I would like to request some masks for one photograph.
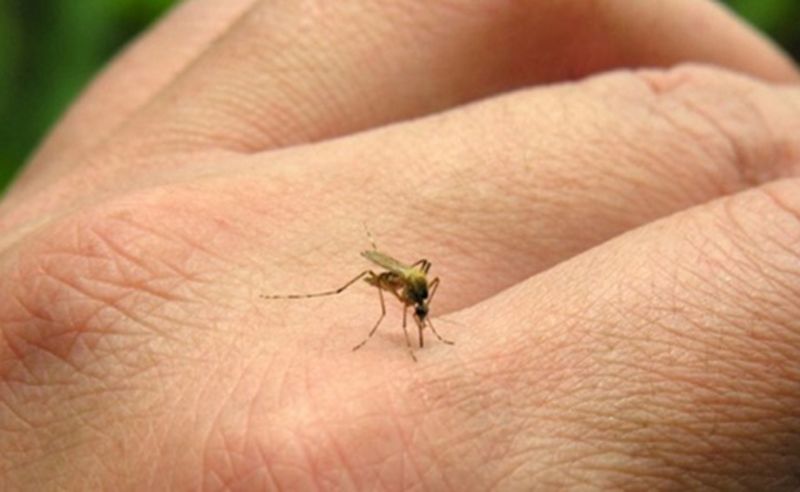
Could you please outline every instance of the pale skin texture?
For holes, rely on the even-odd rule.
[[[0,490],[218,489],[515,490],[558,488],[792,490],[800,486],[800,95],[796,68],[766,41],[711,3],[697,0],[597,1],[356,2],[195,0],[181,6],[130,48],[90,87],[35,156],[0,208]],[[414,364],[405,350],[396,301],[372,341],[352,353],[379,315],[378,295],[365,282],[334,298],[299,301],[263,300],[260,295],[334,289],[364,268],[365,221],[381,249],[407,263],[426,257],[442,281],[430,315],[452,347],[428,337]]]

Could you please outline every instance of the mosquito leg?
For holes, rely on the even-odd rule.
[[[306,294],[276,295],[262,295],[259,297],[266,299],[300,299],[336,295],[342,292],[360,279],[368,275],[374,277],[378,276],[373,271],[369,270],[365,270],[342,286],[337,289],[318,293]]]
[[[417,359],[414,355],[407,329],[407,322],[406,324],[407,316],[406,314],[408,309],[408,304],[404,308],[403,324],[402,326],[407,347],[409,354],[415,363]]]
[[[443,338],[443,337],[439,335],[435,328],[430,319],[427,319],[428,326],[430,326],[431,330],[440,341],[446,344],[450,345],[454,345],[454,342]]]
[[[431,329],[431,330],[438,339],[445,344],[454,345],[454,342],[446,339],[439,335],[434,326],[430,318],[426,318],[426,320]],[[440,280],[437,276],[430,284],[430,294],[426,304],[430,304],[433,297],[436,292],[440,282]]]
[[[378,290],[381,306],[381,314],[379,318],[371,330],[366,338],[352,349],[354,352],[360,348],[373,336],[381,322],[385,316],[386,312],[384,299],[382,290],[379,286],[377,289]]]
[[[390,292],[405,306],[407,307],[407,299],[404,298],[398,290],[391,290]]]
[[[433,279],[429,285],[429,289],[430,291],[429,296],[426,303],[428,304],[432,301],[434,294],[435,294],[441,280],[437,277]]]
[[[421,259],[411,265],[412,268],[418,266],[419,266],[421,270],[425,273],[427,273],[431,267],[431,263],[426,259]]]

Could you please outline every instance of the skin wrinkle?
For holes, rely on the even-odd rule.
[[[319,443],[310,436],[301,432],[297,432],[298,439],[296,444],[299,448],[302,464],[300,468],[304,474],[314,486],[313,490],[322,491],[326,489],[323,486],[324,478],[317,464],[316,460],[319,448]],[[327,450],[330,444],[326,442],[322,445]],[[315,433],[314,438],[321,437]]]
[[[758,274],[760,278],[767,281],[770,285],[780,287],[775,292],[786,291],[790,292],[794,290],[789,283],[779,281],[780,276],[771,273],[775,266],[772,262],[768,262],[766,266],[762,266],[764,262],[762,257],[772,258],[772,255],[765,255],[745,246],[752,240],[750,231],[751,225],[740,220],[739,204],[735,202],[728,202],[723,208],[728,224],[732,225],[735,230],[733,234],[743,240],[732,241],[731,245],[735,248],[740,257],[746,261],[749,268]],[[767,189],[759,188],[755,192],[788,214],[791,219],[800,223],[800,215],[796,211],[781,209],[784,205],[777,201]],[[792,259],[800,259],[800,249],[794,251],[789,248]],[[749,213],[746,208],[741,209],[745,214]],[[767,244],[774,244],[774,240],[769,240]],[[748,214],[744,215],[743,219],[749,218]],[[792,300],[791,295],[784,300]],[[800,267],[796,270],[800,275]],[[765,235],[762,231],[759,237]],[[741,268],[741,260],[738,264]]]
[[[86,292],[84,292],[88,295],[92,295],[90,293]],[[47,273],[46,271],[45,273]],[[73,285],[72,287],[74,287]]]
[[[202,448],[206,450],[214,448],[210,443],[213,435],[218,435],[217,440],[221,440],[221,446],[224,463],[228,468],[226,473],[219,470],[218,459],[215,459],[214,466],[208,467],[219,480],[224,484],[228,486],[234,481],[234,473],[236,469],[234,462],[233,456],[236,452],[236,446],[233,445],[225,428],[222,423],[226,416],[225,407],[230,405],[241,384],[241,378],[237,378],[236,383],[230,386],[227,393],[219,400],[221,403],[214,412],[214,416],[210,419],[209,426],[209,431],[203,444]]]
[[[37,425],[29,419],[25,417],[25,412],[17,409],[6,399],[0,399],[0,411],[4,408],[8,410],[8,412],[1,412],[0,414],[4,416],[2,420],[4,430],[9,430],[19,434],[24,433],[37,428]],[[18,421],[22,424],[23,428],[13,428],[8,420],[5,418],[9,413]],[[1,383],[7,388],[10,385],[6,382]],[[4,390],[3,393],[4,393],[9,390]]]
[[[800,204],[795,203],[797,198],[792,197],[791,192],[787,191],[786,187],[776,189],[768,187],[757,188],[757,192],[761,193],[763,198],[769,199],[769,204],[787,215],[797,223],[800,223]],[[785,180],[784,183],[799,183],[800,179],[795,178],[790,180]],[[796,250],[792,250],[796,257],[800,257],[800,253]]]
[[[266,471],[269,482],[270,487],[274,490],[278,491],[282,490],[278,483],[274,473],[269,466],[265,466],[264,468]],[[261,454],[261,459],[264,464],[269,462],[267,458],[264,454]],[[257,451],[260,452],[262,451],[262,448],[257,446]]]
[[[746,136],[756,141],[756,138],[749,135],[734,134],[725,127],[718,117],[714,116],[705,108],[688,100],[684,100],[683,103],[686,108],[696,114],[705,119],[727,143],[734,158],[730,161],[739,176],[739,181],[746,187],[756,186],[761,182],[768,181],[772,176],[765,178],[757,175],[754,171],[757,162],[764,162],[775,163],[772,159],[766,160],[760,159],[756,156],[748,155],[747,149],[751,149],[753,146],[740,143]],[[772,170],[778,167],[773,165]]]
[[[637,150],[661,165],[653,167],[653,172],[658,173],[664,180],[673,180],[679,177],[683,181],[693,180],[704,185],[697,189],[672,190],[669,199],[683,198],[690,203],[702,202],[704,198],[704,191],[709,190],[716,196],[731,194],[742,188],[742,181],[734,174],[726,172],[726,163],[735,161],[736,155],[732,151],[728,151],[726,142],[715,131],[710,131],[707,125],[696,118],[687,117],[674,101],[662,98],[650,106],[648,118],[657,118],[665,122],[676,130],[679,135],[689,135],[682,149],[677,143],[667,159],[651,148],[656,147],[651,144],[645,145],[638,145],[642,142],[630,142],[631,145],[637,145]],[[692,161],[697,162],[707,162],[713,165],[697,169],[681,164]],[[721,142],[721,144],[708,145],[708,140]],[[701,153],[700,158],[694,157],[694,153]],[[679,137],[672,137],[672,141],[679,141]],[[695,142],[703,142],[703,145],[696,146]],[[731,170],[738,173],[734,166],[730,166]]]
[[[569,468],[582,469],[580,474],[576,473],[572,476],[579,481],[594,481],[605,484],[604,488],[616,488],[636,480],[643,485],[647,484],[660,488],[670,484],[685,482],[687,477],[677,477],[674,473],[674,464],[667,459],[654,455],[645,458],[637,456],[632,460],[628,452],[622,449],[609,451],[610,450],[593,449],[585,451],[583,455],[577,455],[569,464]],[[602,477],[598,479],[592,479],[593,476]],[[600,472],[598,473],[585,473],[588,472]],[[642,472],[644,468],[648,472]]]
[[[44,437],[37,434],[37,438],[41,437],[43,441],[42,449],[47,450],[42,454],[30,459],[21,461],[16,463],[14,468],[23,470],[23,476],[27,476],[28,480],[36,477],[24,471],[39,461],[49,462],[54,465],[63,460],[65,455],[76,450],[85,448],[88,442],[88,438],[81,436],[82,440],[73,434],[65,433],[59,429]],[[64,435],[56,436],[54,432],[60,432]],[[65,437],[65,439],[60,439],[56,437]]]
[[[195,171],[205,169],[216,171],[203,174],[192,183],[188,183],[186,170],[171,168],[168,163],[157,159],[148,153],[146,163],[137,161],[128,177],[111,184],[101,177],[117,173],[107,160],[98,161],[96,166],[89,162],[79,171],[66,176],[29,198],[27,207],[8,210],[1,219],[6,229],[22,229],[22,233],[18,234],[17,242],[42,229],[48,224],[96,209],[105,208],[109,216],[116,212],[130,212],[131,216],[142,217],[146,211],[153,211],[169,202],[178,203],[185,192],[192,193],[200,184],[211,182],[223,174],[222,170],[210,167],[212,163],[222,159],[236,159],[231,153],[216,153],[202,156],[196,153],[186,156],[173,157],[182,161],[188,160],[198,167]],[[66,189],[82,189],[83,193],[73,199],[66,198]],[[187,198],[184,203],[192,203],[192,208],[184,206],[184,210],[195,210],[206,202],[202,200],[192,202]],[[33,220],[38,222],[37,226],[26,229],[23,225]],[[120,194],[121,198],[113,197],[112,193]],[[204,211],[214,211],[207,207]],[[36,216],[46,216],[43,220]]]
[[[174,149],[182,149],[187,152],[195,152],[206,147],[246,155],[261,151],[265,148],[281,148],[283,142],[294,140],[280,135],[283,133],[296,135],[294,145],[299,145],[314,140],[309,137],[301,137],[302,125],[294,120],[289,112],[293,106],[284,102],[274,102],[265,108],[269,118],[264,118],[252,113],[252,109],[265,105],[262,101],[256,99],[257,95],[244,92],[247,88],[230,88],[231,94],[214,94],[219,100],[214,102],[217,107],[224,108],[225,114],[235,118],[227,118],[241,123],[242,127],[237,127],[221,129],[218,125],[210,123],[220,116],[212,114],[207,118],[199,118],[195,121],[203,123],[194,128],[187,128],[180,126],[170,130],[169,140],[155,148],[164,146],[165,150]],[[282,88],[280,101],[290,101],[298,99],[290,93],[300,89]],[[187,142],[185,138],[187,134],[192,136],[191,142]],[[253,145],[256,140],[261,145]],[[278,74],[270,72],[271,77]]]
[[[243,457],[244,453],[237,453],[234,445],[228,441],[226,434],[222,434],[222,444],[225,451],[224,453],[228,459],[228,465],[229,467],[226,479],[218,474],[215,476],[219,477],[228,489],[235,490],[235,483],[246,483],[251,476],[257,474],[260,469],[259,465],[253,465],[250,470],[238,469],[239,473],[238,476],[234,474],[234,470],[237,468],[234,463],[233,455],[239,454]]]
[[[253,93],[251,85],[239,88],[224,86],[209,92],[209,96],[225,103],[216,105],[212,98],[210,106],[217,111],[224,109],[228,114],[235,115],[234,123],[243,115],[249,115],[260,108],[269,109],[268,113],[245,118],[248,123],[257,123],[257,126],[237,125],[235,129],[221,134],[218,125],[213,133],[205,132],[206,136],[203,140],[216,148],[220,146],[238,152],[248,152],[271,147],[281,147],[293,140],[280,137],[273,131],[282,128],[302,128],[302,118],[299,123],[290,115],[297,114],[297,109],[306,105],[305,101],[309,99],[304,91],[316,84],[304,83],[302,88],[290,83],[272,83],[272,101],[294,101],[294,104],[284,104],[280,107],[275,102],[266,107],[262,102],[253,105],[241,100],[241,96]],[[280,76],[293,75],[307,75],[314,72],[317,65],[309,63],[295,67],[286,63],[299,64],[299,59],[284,58],[282,50],[273,50],[265,64],[271,67],[267,76],[280,82]],[[268,54],[259,50],[248,50],[246,54],[239,51],[234,54],[234,58],[243,61],[249,58],[256,58],[250,65],[254,67],[263,67],[266,62],[262,58]],[[242,21],[242,27],[247,28],[247,24],[257,23],[258,19],[263,18],[256,8],[252,13],[247,15]],[[244,132],[251,133],[254,129],[259,136],[258,141],[262,143],[257,146],[248,142],[242,136]],[[243,112],[234,112],[229,109],[238,105],[247,109]],[[218,94],[219,89],[228,91],[236,97],[222,97],[226,93]],[[266,131],[262,121],[271,121],[270,131]],[[226,142],[237,142],[234,147],[226,147]],[[218,48],[216,56],[222,56],[224,49]],[[309,141],[309,138],[299,138],[300,142]],[[187,120],[183,117],[180,121],[184,126]],[[241,81],[248,81],[248,77],[242,77]],[[205,121],[203,118],[188,121]],[[227,128],[235,128],[229,124]],[[197,129],[203,133],[205,129]],[[236,47],[232,45],[229,49]]]
[[[708,386],[701,385],[700,388],[707,390],[712,388]],[[686,382],[691,382],[693,386],[697,387],[697,386],[696,382],[687,380]],[[662,376],[665,376],[669,373],[663,373]],[[740,380],[741,383],[744,380]],[[760,380],[756,380],[754,381],[758,381]]]
[[[487,488],[491,490],[504,490],[511,489],[511,487],[504,487],[503,484],[511,480],[517,472],[526,473],[531,479],[526,483],[537,483],[534,479],[538,474],[530,470],[530,464],[538,452],[540,452],[545,448],[540,444],[525,440],[524,430],[543,423],[534,416],[524,416],[524,411],[514,417],[517,423],[513,428],[508,428],[507,433],[511,436],[502,444],[503,449],[499,454],[491,456],[491,460],[496,461],[502,470],[496,474],[497,478],[491,482]],[[501,465],[505,462],[505,466]]]
[[[347,458],[348,454],[346,450],[346,444],[338,443],[336,437],[335,426],[332,426],[326,431],[324,423],[322,432],[325,432],[325,440],[329,443],[335,457],[341,465],[341,469],[344,473],[345,485],[335,482],[341,488],[352,490],[357,490],[357,485],[356,472],[350,464],[351,460]],[[325,421],[324,416],[318,416],[320,423]],[[320,482],[324,481],[321,471],[317,470],[320,475]],[[333,486],[335,483],[329,483],[328,486]],[[320,490],[324,490],[328,487],[321,487]]]
[[[424,430],[430,426],[425,424],[430,420],[434,421],[433,426],[441,422],[435,415],[427,411],[427,406],[422,406],[425,402],[421,401],[416,405],[410,404],[405,401],[399,402],[392,395],[399,394],[406,394],[407,384],[406,388],[388,392],[389,407],[386,414],[393,420],[394,426],[403,446],[403,450],[397,451],[404,457],[403,464],[410,462],[413,471],[413,475],[418,480],[409,482],[404,465],[402,488],[407,489],[411,483],[417,488],[424,488],[426,483],[432,483],[424,478],[430,475],[430,469],[441,471],[433,482],[440,481],[444,484],[443,490],[456,490],[446,478],[445,467],[442,462],[436,458],[435,453],[429,452],[436,447],[430,444],[435,440]],[[424,455],[427,466],[422,466],[415,457],[419,454]],[[407,439],[402,429],[407,429],[410,435]],[[424,443],[419,443],[421,438]]]
[[[273,481],[277,484],[276,486],[280,488],[280,484],[281,482],[278,476],[282,476],[289,479],[290,475],[287,475],[286,466],[289,462],[285,460],[278,462],[273,458],[269,458],[273,453],[266,453],[266,451],[262,445],[256,441],[252,444],[253,448],[261,457],[260,462],[263,464],[257,465],[254,470],[263,469],[271,476]],[[253,402],[248,405],[255,405],[257,400],[256,398],[247,396],[246,400]],[[245,457],[250,455],[252,451],[243,451]],[[243,444],[249,446],[247,438],[244,439]],[[234,476],[233,473],[236,469],[232,469],[228,475]],[[209,466],[213,471],[218,469],[214,466]],[[220,413],[220,419],[224,418],[224,413]],[[252,411],[247,413],[252,419]],[[215,472],[224,479],[224,474],[220,475],[219,472]],[[209,445],[202,446],[208,449]],[[259,389],[257,395],[263,390]],[[251,431],[246,430],[245,435]],[[256,385],[261,389],[262,385]],[[226,439],[229,433],[225,433]],[[280,451],[276,447],[275,452]],[[262,375],[261,379],[266,381]],[[282,452],[284,456],[287,452]],[[207,455],[206,462],[209,459]],[[280,405],[277,407],[281,407],[284,405]],[[233,478],[228,479],[233,481]],[[254,358],[253,361],[258,360]],[[283,371],[282,372],[287,373],[287,371]]]
[[[202,375],[202,379],[198,382],[196,394],[191,399],[185,407],[195,409],[191,422],[204,422],[203,417],[210,413],[214,415],[207,417],[208,424],[199,429],[191,430],[196,436],[203,454],[201,470],[203,482],[207,480],[206,476],[209,472],[213,477],[217,477],[222,483],[227,483],[223,474],[219,471],[219,467],[216,463],[217,459],[212,460],[209,455],[216,447],[210,444],[215,435],[219,435],[226,441],[226,436],[219,430],[219,426],[214,424],[219,421],[222,412],[222,408],[230,398],[230,393],[223,398],[205,399],[204,394],[212,394],[212,383],[216,382],[215,376],[223,373],[220,369],[222,365],[221,359],[214,358],[215,365]],[[223,445],[225,463],[231,465],[232,461],[228,453],[229,448]],[[208,401],[215,404],[213,410],[202,404]],[[175,425],[171,419],[167,428],[173,429]],[[166,445],[168,436],[162,441]],[[234,387],[225,385],[226,389]]]
[[[99,299],[101,302],[94,311],[87,312],[87,318],[83,321],[72,321],[67,324],[73,328],[59,334],[58,339],[70,333],[74,335],[70,345],[76,343],[77,337],[81,337],[86,342],[85,335],[91,334],[100,335],[116,335],[116,331],[110,331],[96,327],[89,329],[88,327],[94,324],[93,321],[100,318],[100,314],[109,308],[115,313],[123,316],[122,321],[134,321],[136,325],[146,327],[152,333],[157,335],[163,339],[178,343],[180,342],[180,338],[171,335],[170,331],[161,329],[157,324],[150,322],[145,322],[139,311],[124,308],[118,305],[115,300],[105,300]],[[90,292],[52,274],[47,274],[48,278],[67,288],[67,292],[72,291],[76,292],[82,297],[88,299],[95,299]],[[49,348],[46,343],[36,343],[34,338],[28,341],[28,343],[42,350],[49,352],[58,357],[71,353],[70,346],[61,348],[62,354]],[[66,363],[74,364],[68,357],[64,357]],[[89,346],[93,346],[100,341],[95,342]]]
[[[411,486],[421,487],[432,482],[424,477],[430,476],[431,470],[442,470],[441,463],[437,463],[435,457],[429,454],[431,438],[426,430],[435,426],[436,419],[426,413],[423,408],[418,405],[415,397],[410,398],[402,396],[408,394],[408,385],[404,384],[394,390],[389,388],[385,399],[390,405],[383,413],[392,423],[391,428],[399,445],[391,449],[390,453],[384,456],[381,460],[384,473],[378,472],[378,478],[383,483],[384,477],[391,483],[398,483],[389,479],[397,475],[391,472],[393,467],[392,463],[399,461],[402,472],[400,476],[404,488]],[[447,484],[445,490],[449,490],[451,485]],[[400,396],[399,402],[395,395]],[[438,483],[435,478],[433,483]]]
[[[126,251],[125,247],[114,240],[112,235],[92,229],[88,230],[99,242],[109,249],[111,254],[126,260],[128,264],[145,271],[147,280],[160,280],[174,278],[179,278],[185,281],[196,281],[188,271],[182,270],[176,265],[163,261],[158,261],[158,264],[151,267],[133,253]],[[185,302],[189,301],[188,297],[175,294],[175,288],[165,289],[156,289],[144,282],[126,278],[118,285],[133,285],[137,289],[166,302],[174,302],[178,301]],[[165,267],[169,269],[169,274],[159,274],[158,267]],[[115,273],[122,277],[126,269],[120,267]],[[114,285],[110,280],[98,279],[99,282]],[[124,265],[120,261],[117,265]],[[127,268],[127,272],[132,271]]]
[[[742,160],[736,143],[730,140],[731,136],[722,132],[721,127],[708,115],[691,106],[679,92],[659,92],[650,107],[652,108],[651,115],[666,122],[681,134],[689,135],[689,141],[694,144],[691,148],[693,152],[700,152],[705,160],[714,164],[707,172],[709,188],[717,196],[729,194],[741,189],[749,183],[743,177],[742,170],[747,166],[747,161]],[[663,162],[661,167],[663,176],[674,180],[674,173],[683,173],[683,166],[669,166],[662,156],[654,155],[654,162]],[[694,67],[682,67],[672,71],[654,74],[650,72],[639,72],[635,74],[645,81],[655,76],[667,78],[680,70],[688,72]],[[702,85],[698,85],[698,91],[706,90]],[[736,173],[732,176],[725,170],[729,169]],[[670,156],[675,163],[675,156],[673,152]],[[686,172],[701,170],[692,168]],[[692,202],[700,201],[697,196]],[[700,72],[704,68],[695,68]],[[709,146],[709,140],[715,143]],[[657,165],[655,171],[660,170]],[[685,193],[692,192],[688,189]],[[699,126],[696,130],[693,126]],[[692,178],[696,177],[693,172]]]
[[[255,448],[260,457],[260,461],[258,465],[258,470],[262,470],[266,475],[273,487],[281,490],[279,478],[276,474],[271,463],[276,460],[269,460],[264,452],[263,446],[256,444]],[[264,383],[258,385],[258,390],[249,405],[248,420],[244,428],[245,435],[254,431],[255,427],[252,423],[253,416],[258,413],[257,403],[260,398],[258,397],[264,392]],[[273,371],[269,370],[272,365],[272,361],[269,366],[264,370],[260,379],[261,381],[265,382],[270,380]],[[286,375],[291,368],[291,364],[287,370],[280,371]],[[282,408],[283,406],[279,404],[273,408]],[[290,364],[295,363],[294,359],[292,359]],[[254,358],[255,362],[258,358]]]
[[[401,458],[400,462],[404,464],[405,448],[397,450],[392,446],[388,453],[382,449],[371,455],[368,465],[362,467],[363,469],[355,468],[350,464],[352,460],[347,457],[359,451],[351,447],[347,452],[342,452],[342,445],[336,443],[334,436],[338,425],[343,431],[340,435],[347,436],[351,433],[359,433],[351,423],[338,424],[330,421],[327,425],[323,424],[320,432],[325,433],[325,449],[321,452],[326,455],[331,449],[346,473],[347,479],[351,486],[368,483],[372,484],[383,483],[382,473],[397,456]],[[340,484],[339,473],[335,464],[330,468],[331,464],[325,463],[326,470],[318,467],[314,470],[319,476],[320,483],[329,485],[320,488],[324,491],[334,484]],[[394,444],[405,441],[403,431],[396,425],[388,425],[380,437]],[[384,414],[367,415],[361,415],[361,419],[374,419],[378,421],[386,421],[391,420],[391,415],[387,418]],[[368,440],[370,448],[374,447],[377,442],[376,436],[362,437]],[[375,472],[369,473],[371,468],[375,468]],[[355,441],[363,446],[365,442]],[[325,420],[319,419],[320,423]]]
[[[237,479],[237,474],[245,475],[258,468],[254,464],[251,469],[245,468],[244,464],[236,465],[244,462],[244,458],[247,454],[243,448],[245,445],[231,438],[228,431],[223,430],[219,423],[224,413],[223,406],[220,406],[215,416],[208,426],[209,430],[200,444],[203,455],[203,462],[199,469],[203,483],[207,483],[209,479],[218,481],[232,490],[232,485]]]
[[[104,298],[98,294],[105,289],[90,289],[87,287],[93,283],[79,279],[72,279],[68,277],[63,277],[54,271],[48,271],[52,267],[42,266],[42,276],[48,280],[53,280],[58,284],[66,287],[65,292],[70,293],[74,292],[78,294],[78,298],[99,300],[100,302],[94,310],[87,312],[83,320],[76,320],[72,319],[69,324],[74,326],[85,325],[89,325],[91,320],[99,318],[102,310],[110,308],[115,312],[123,315],[126,320],[138,321],[133,315],[131,310],[123,308],[118,303],[126,297],[136,294],[136,292],[123,292],[117,297],[110,297]],[[96,282],[101,286],[111,284],[118,288],[121,284],[114,285],[110,283],[101,282]],[[150,292],[145,289],[139,289],[149,294]],[[75,332],[81,332],[82,330],[76,328]],[[160,296],[153,296],[158,299]],[[133,286],[135,289],[139,286]]]
[[[675,281],[690,286],[695,290],[704,285],[703,291],[709,296],[716,299],[715,305],[723,304],[726,309],[714,311],[713,316],[728,322],[732,322],[738,318],[749,319],[752,313],[736,314],[728,311],[728,309],[739,310],[741,305],[732,300],[720,299],[716,298],[715,293],[719,288],[718,275],[708,276],[689,268],[685,269],[674,269],[683,276],[688,276],[692,281],[688,283],[685,279]],[[708,255],[709,248],[713,248],[714,252],[723,255],[725,261],[714,262],[718,267],[723,268],[733,276],[738,277],[737,272],[741,270],[723,267],[728,264],[741,265],[741,261],[737,259],[733,251],[729,251],[725,248],[713,243],[701,245],[701,250],[707,250],[703,255]],[[679,300],[686,314],[693,314],[689,309],[693,309],[695,313],[707,312],[707,308],[702,301],[687,298]],[[725,280],[724,288],[731,288],[735,285],[744,285],[745,277],[735,278],[736,282]],[[698,325],[698,334],[706,330],[706,326]],[[728,338],[723,345],[730,346],[732,339]],[[679,333],[681,337],[691,336],[687,333]],[[742,291],[741,295],[750,295]],[[684,318],[688,320],[688,316],[684,314]],[[702,340],[701,336],[698,341]]]
[[[251,432],[256,428],[254,424],[254,415],[260,412],[257,403],[262,397],[264,390],[264,385],[263,381],[268,381],[270,374],[267,370],[261,372],[260,380],[263,382],[256,385],[256,390],[253,397],[248,405],[248,409],[243,428],[245,433]],[[262,358],[255,355],[248,363],[244,365],[243,372],[248,373],[255,368],[254,362]],[[269,469],[267,462],[262,460],[262,467],[266,472],[271,481],[273,486],[276,485],[274,478]],[[234,476],[234,468],[231,462],[230,470],[231,480]]]
[[[154,298],[167,302],[184,301],[189,301],[188,297],[177,296],[163,289],[156,289],[144,284],[140,284],[132,282],[123,282],[113,281],[97,278],[93,278],[90,283],[100,286],[102,291],[104,287],[120,288],[126,285],[130,285],[138,290],[143,291]],[[106,299],[109,304],[120,301],[127,297],[131,296],[132,292],[119,293],[119,297]],[[175,276],[169,276],[165,275],[160,277],[153,275],[153,280],[167,280],[175,278]],[[57,256],[61,256],[57,252],[50,255],[50,257]],[[48,277],[54,275],[47,273]],[[67,253],[67,257],[72,256]],[[67,280],[61,279],[65,282]]]
[[[45,475],[25,472],[37,463],[33,459],[21,462],[8,470],[19,471],[23,472],[18,476],[21,476],[20,482],[25,483],[25,487],[20,487],[20,491],[27,487],[33,487],[39,490],[48,490],[53,488],[47,480],[54,482],[59,480],[59,476],[54,474],[50,475]],[[47,452],[43,455],[37,458],[37,460],[53,461],[66,452],[80,448],[82,444],[73,444],[69,446],[56,447],[50,446],[46,447]]]
[[[574,447],[576,443],[594,445],[590,442],[585,440],[578,436],[565,436],[562,441],[564,447],[568,448],[561,459],[553,459],[548,463],[548,467],[535,473],[530,477],[530,481],[536,483],[544,482],[549,483],[554,487],[561,488],[573,483],[592,483],[595,487],[610,488],[618,488],[613,477],[621,475],[619,482],[628,484],[637,475],[635,468],[623,469],[621,463],[633,464],[642,461],[641,459],[631,460],[626,453],[616,450],[586,449],[580,452]],[[603,473],[590,474],[586,472],[598,471]]]
[[[475,415],[489,415],[493,412],[493,408],[494,404],[489,404],[489,407],[485,407],[481,410],[475,412]],[[475,437],[462,436],[466,442],[475,442],[480,440],[473,439]],[[454,388],[450,388],[450,394],[460,394],[461,392]],[[484,429],[491,429],[491,427],[487,427]],[[500,400],[496,403],[500,405]],[[475,391],[479,391],[477,388]],[[480,461],[485,461],[484,459]]]
[[[223,255],[205,246],[203,238],[187,236],[180,233],[180,228],[172,229],[168,234],[154,227],[150,227],[142,222],[136,222],[133,215],[126,212],[111,219],[115,221],[119,220],[123,224],[128,227],[141,230],[148,234],[147,239],[155,238],[159,239],[168,244],[180,240],[186,247],[185,249],[186,253],[193,255],[201,251],[204,255],[203,261],[207,263],[209,259],[217,260],[220,264],[229,264],[230,260]],[[177,265],[161,262],[160,264],[171,268],[175,273],[183,275],[185,277],[189,277],[186,271],[178,269]],[[104,238],[104,242],[110,246],[114,244],[110,237]],[[213,231],[212,234],[221,234],[217,231]],[[169,212],[172,210],[165,210],[162,212]]]
[[[256,450],[259,454],[261,459],[262,467],[265,473],[270,487],[274,490],[280,490],[277,478],[260,446],[256,446]],[[263,384],[258,386],[258,390],[253,401],[247,423],[246,429],[254,429],[252,422],[254,413],[259,413],[255,403],[261,396],[265,388]],[[272,368],[276,359],[274,357],[263,371],[260,379],[265,382],[274,377],[274,372]],[[282,371],[282,384],[286,383],[286,371]],[[278,400],[276,407],[281,408],[282,406]]]
[[[104,241],[104,235],[96,228],[92,228],[92,232],[95,236],[94,235],[94,239],[100,240],[103,245],[107,248],[111,248],[113,257],[119,258],[121,254],[125,258],[128,263],[132,263],[137,264],[137,268],[143,264],[140,262],[136,263],[137,258],[130,255],[126,255],[117,248],[114,248],[114,242]],[[66,279],[60,279],[66,282],[65,286],[78,289],[83,294],[91,298],[94,296],[91,292],[85,290],[77,284],[73,285]],[[97,255],[104,256],[109,256],[102,253],[99,253],[95,255],[90,255],[90,259],[99,259]],[[110,302],[113,307],[114,301],[107,298],[106,303],[107,305]],[[51,274],[50,277],[59,280],[59,277]],[[163,336],[169,337],[167,333],[162,333]],[[90,243],[96,243],[96,241],[90,239]],[[119,306],[115,306],[116,309],[123,309]],[[141,289],[137,289],[137,292],[142,290]],[[125,310],[120,311],[125,313]],[[124,283],[130,283],[125,281]],[[47,274],[46,270],[44,273]],[[41,316],[38,317],[42,318]]]
[[[638,327],[642,329],[657,327],[666,337],[654,338],[643,338],[643,341],[652,346],[663,345],[668,348],[675,349],[682,349],[684,354],[689,355],[700,350],[698,362],[703,362],[709,359],[722,354],[713,354],[711,350],[713,345],[708,344],[706,334],[708,326],[712,326],[710,322],[698,321],[692,317],[698,313],[702,314],[702,311],[693,312],[689,311],[682,313],[677,313],[661,319],[652,319],[649,325],[643,324]],[[720,334],[719,338],[715,340],[719,346],[727,346],[736,341],[736,337]],[[728,320],[725,316],[715,315],[714,320]],[[688,330],[682,327],[681,324],[687,324],[694,329]],[[688,360],[679,360],[674,362],[688,363]],[[655,354],[649,354],[651,358]]]
[[[141,477],[145,475],[150,478],[146,481],[151,487],[166,477],[169,484],[175,481],[173,470],[177,468],[170,454],[166,452],[166,445],[174,441],[169,440],[170,433],[176,429],[174,417],[178,414],[177,410],[182,408],[178,400],[174,395],[179,394],[181,388],[174,384],[169,384],[170,379],[164,376],[163,372],[159,368],[159,381],[163,383],[157,386],[158,398],[153,400],[160,402],[152,405],[146,410],[163,422],[163,429],[170,429],[161,438],[154,429],[155,425],[149,424],[147,431],[147,440],[150,444],[148,456],[155,458],[154,463],[164,463],[163,467],[155,466],[148,466],[145,462],[136,467],[138,472],[137,478],[141,482]],[[169,401],[172,396],[173,402]],[[163,473],[163,469],[168,470]]]
[[[767,283],[763,291],[755,293],[746,293],[750,298],[758,301],[758,305],[749,310],[750,318],[761,321],[769,319],[769,315],[775,316],[782,311],[787,315],[791,311],[791,307],[784,307],[785,301],[792,301],[792,296],[784,296],[784,299],[770,299],[771,295],[779,294],[788,285],[777,280],[778,277],[760,264],[754,256],[750,257],[752,253],[743,249],[739,254],[746,260],[740,263],[747,263],[749,268]],[[752,337],[756,332],[752,332],[748,334]],[[765,288],[772,287],[772,289]]]

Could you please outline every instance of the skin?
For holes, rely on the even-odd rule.
[[[697,0],[607,1],[348,2],[195,0],[184,4],[120,56],[91,86],[41,148],[0,206],[0,484],[3,490],[315,490],[416,490],[651,489],[796,490],[800,485],[800,95],[798,71],[773,46],[711,2]],[[430,311],[437,328],[454,346],[432,341],[410,361],[400,332],[401,306],[387,299],[388,318],[366,346],[352,353],[380,312],[374,288],[363,283],[332,299],[264,300],[261,295],[333,289],[365,268],[363,223],[368,223],[381,250],[409,264],[425,256],[442,283]]]

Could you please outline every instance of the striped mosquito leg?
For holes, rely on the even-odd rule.
[[[429,317],[426,321],[427,321],[428,325],[431,329],[431,330],[438,339],[443,343],[450,345],[454,345],[454,342],[446,339],[439,335]]]
[[[432,264],[426,259],[420,259],[411,265],[411,267],[420,267],[420,268],[423,272],[427,274],[430,269]]]
[[[409,306],[405,304],[404,309],[403,323],[402,326],[403,330],[408,352],[414,362],[417,362],[417,358],[414,354],[413,350],[408,333],[407,328],[407,311]]]
[[[318,293],[306,294],[275,295],[262,295],[259,297],[266,299],[301,299],[336,295],[342,292],[352,285],[360,279],[368,275],[375,277],[377,276],[372,270],[365,270],[342,286],[337,289]]]
[[[377,288],[379,295],[381,306],[381,314],[379,318],[371,330],[366,338],[352,349],[353,351],[357,350],[367,343],[374,334],[380,324],[384,318],[386,313],[385,304],[382,290],[379,286]]]

